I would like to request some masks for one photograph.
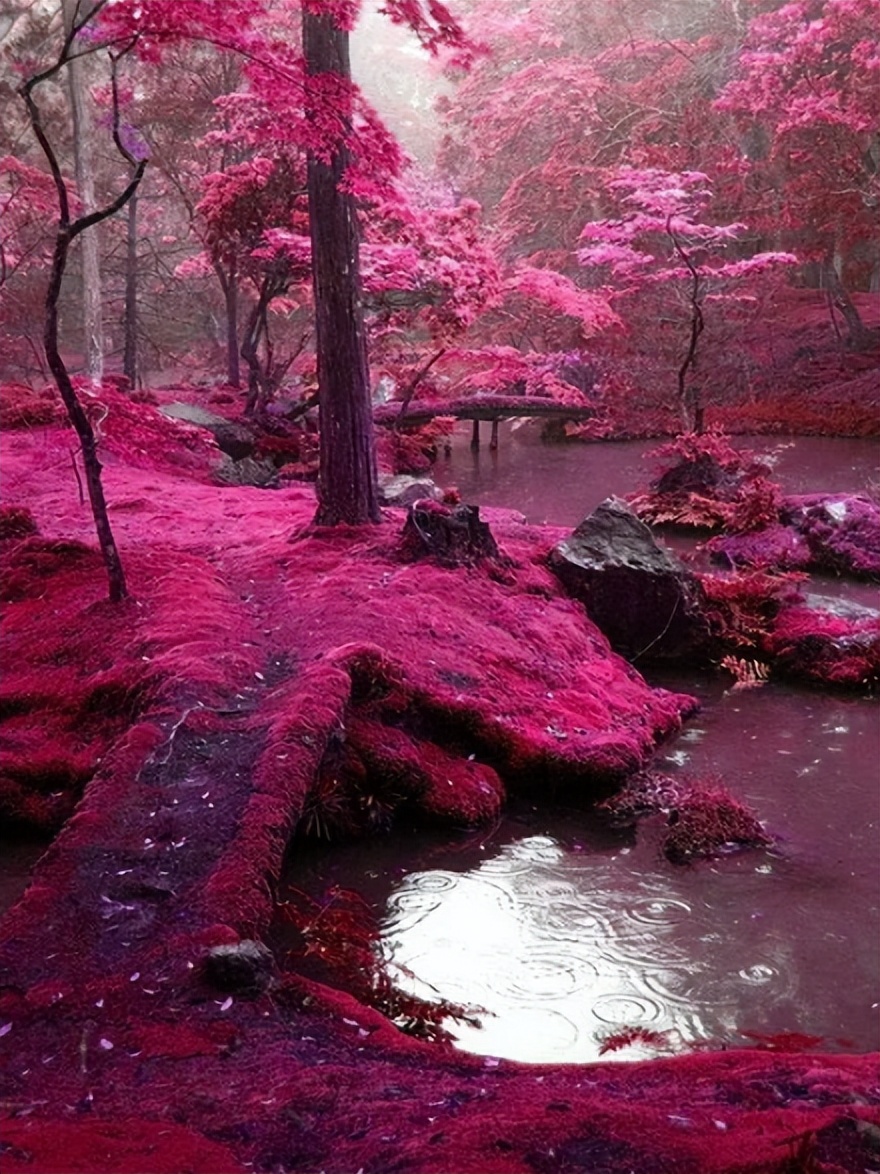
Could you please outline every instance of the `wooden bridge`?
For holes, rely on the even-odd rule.
[[[454,400],[422,400],[408,404],[390,402],[374,408],[374,420],[377,425],[385,427],[419,427],[438,417],[452,417],[456,419],[473,421],[472,447],[480,447],[480,423],[485,420],[492,425],[490,448],[498,448],[498,424],[505,419],[527,417],[578,421],[592,418],[596,414],[593,407],[571,405],[535,396],[477,396]]]

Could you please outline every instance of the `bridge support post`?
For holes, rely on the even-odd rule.
[[[471,449],[476,450],[480,448],[480,421],[476,418],[473,422],[472,429]]]
[[[498,442],[499,420],[496,416],[492,421],[490,445],[490,450],[494,451],[498,449]]]

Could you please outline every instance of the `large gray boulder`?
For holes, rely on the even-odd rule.
[[[641,662],[700,661],[709,657],[709,627],[703,615],[703,593],[699,582],[667,548],[658,544],[651,531],[620,498],[608,498],[550,553],[549,563],[570,595],[582,602],[591,619],[603,631],[614,649],[629,659]]]
[[[207,430],[212,434],[219,448],[235,462],[253,456],[255,447],[255,433],[244,424],[230,421],[197,405],[181,402],[161,406],[160,411],[167,416]]]

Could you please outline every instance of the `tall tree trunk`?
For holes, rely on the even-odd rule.
[[[238,276],[235,261],[233,257],[223,288],[226,314],[227,354],[227,381],[233,387],[238,389],[241,385],[241,375],[239,357],[238,330]]]
[[[840,312],[847,326],[850,346],[856,350],[866,350],[877,344],[877,331],[866,328],[856,307],[841,280],[833,254],[829,254],[825,259],[822,272],[823,282],[833,307]]]
[[[264,281],[258,300],[248,317],[242,339],[241,354],[248,366],[248,394],[243,414],[247,417],[253,416],[264,394],[264,377],[259,358],[259,344],[264,328],[267,300],[267,283]]]
[[[133,391],[136,387],[139,374],[138,367],[138,280],[137,225],[138,195],[136,191],[128,202],[124,327],[124,341],[123,370],[128,380],[129,388]]]
[[[98,539],[108,578],[110,602],[118,602],[128,595],[123,568],[111,527],[101,477],[102,466],[97,453],[96,437],[90,421],[77,397],[58,347],[58,302],[71,239],[71,231],[63,224],[57,232],[49,283],[46,295],[45,307],[44,346],[48,363],[69,417],[80,442],[87,487]]]
[[[380,521],[374,433],[359,270],[359,232],[354,199],[340,188],[349,159],[342,128],[328,160],[312,151],[308,160],[308,190],[316,332],[320,441],[317,523],[323,525],[370,523]],[[351,81],[348,34],[327,15],[317,15],[309,6],[302,13],[303,47],[307,73],[312,82],[310,100],[314,107],[322,101],[320,75],[333,74]],[[351,122],[345,110],[336,112],[346,126]]]
[[[87,82],[83,60],[72,54],[67,62],[72,118],[75,178],[83,215],[87,215],[95,209],[93,132],[90,102],[87,97]],[[93,231],[82,236],[80,243],[82,266],[82,320],[87,374],[95,386],[99,385],[103,376],[103,341],[102,298],[98,235]],[[80,0],[61,0],[65,32],[68,36],[76,20],[82,23],[87,10],[93,7],[92,3],[82,4]]]

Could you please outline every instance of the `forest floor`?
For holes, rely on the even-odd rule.
[[[305,484],[269,491],[214,482],[218,454],[209,437],[108,389],[94,401],[111,516],[129,579],[130,599],[111,607],[86,505],[80,500],[72,434],[53,421],[4,432],[4,678],[0,696],[4,811],[57,832],[26,893],[0,923],[0,1164],[5,1174],[232,1172],[483,1174],[723,1174],[862,1171],[880,1167],[880,1070],[877,1057],[755,1049],[698,1052],[644,1062],[554,1067],[490,1060],[407,1036],[359,999],[287,970],[247,991],[226,988],[205,969],[210,950],[266,934],[283,855],[298,822],[382,828],[398,808],[453,825],[492,818],[508,789],[553,782],[565,800],[589,801],[638,768],[693,709],[692,699],[649,687],[608,645],[546,567],[546,554],[561,532],[527,527],[508,512],[485,510],[502,556],[452,567],[413,557],[402,540],[405,513],[388,509],[381,526],[328,531],[312,528],[313,491]]]

